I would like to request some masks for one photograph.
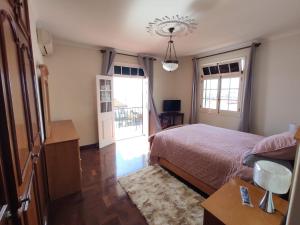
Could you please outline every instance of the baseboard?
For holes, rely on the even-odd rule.
[[[92,144],[80,146],[80,150],[85,150],[94,149],[98,149],[99,147],[99,143],[95,143],[93,144]]]

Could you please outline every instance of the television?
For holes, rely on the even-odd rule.
[[[164,100],[163,103],[163,111],[166,112],[179,112],[181,109],[181,101],[179,100]]]

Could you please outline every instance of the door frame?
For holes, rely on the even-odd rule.
[[[112,77],[117,77],[126,78],[131,79],[129,78],[142,79],[143,81],[143,88],[142,86],[143,92],[143,100],[142,104],[143,108],[143,134],[141,135],[149,136],[149,112],[150,108],[149,103],[149,81],[148,77],[144,76],[139,76],[123,75],[115,74],[113,73]],[[113,64],[113,69],[115,65],[116,66],[120,66],[138,68],[143,68],[137,63],[127,63],[115,61]]]
[[[114,114],[113,91],[113,76],[107,75],[96,75],[96,82],[97,108],[98,135],[99,145],[99,149],[114,143],[115,141],[115,135],[114,118]],[[100,138],[101,132],[100,127],[101,115],[105,113],[101,113],[101,109],[100,94],[100,82],[98,82],[102,79],[109,80],[111,81],[111,111],[113,123],[112,128],[112,140],[110,141],[104,141],[100,142]],[[106,113],[108,113],[107,111]]]

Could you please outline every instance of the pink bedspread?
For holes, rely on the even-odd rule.
[[[152,163],[156,163],[158,158],[158,157],[163,158],[214,188],[218,189],[231,178],[237,176],[247,180],[252,179],[252,169],[249,168],[242,165],[243,157],[252,150],[255,144],[264,138],[261,136],[251,134],[222,128],[201,124],[195,124],[163,131],[156,134],[152,142],[150,158]]]

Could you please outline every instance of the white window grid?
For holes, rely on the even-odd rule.
[[[212,63],[201,66],[200,79],[200,109],[202,112],[215,113],[227,115],[239,115],[241,108],[242,98],[244,85],[243,83],[244,77],[243,73],[245,68],[245,58],[239,58],[220,62],[216,63]],[[219,64],[229,63],[233,63],[235,62],[239,62],[240,72],[234,72],[206,75],[206,77],[203,73],[203,68],[210,66],[219,66]],[[217,92],[216,95],[215,84],[212,89],[211,86],[208,86],[212,81],[218,85]],[[225,88],[222,84],[222,82],[224,86],[225,81],[229,81],[229,85]],[[228,94],[223,93],[227,92]],[[217,95],[217,98],[214,97]]]

